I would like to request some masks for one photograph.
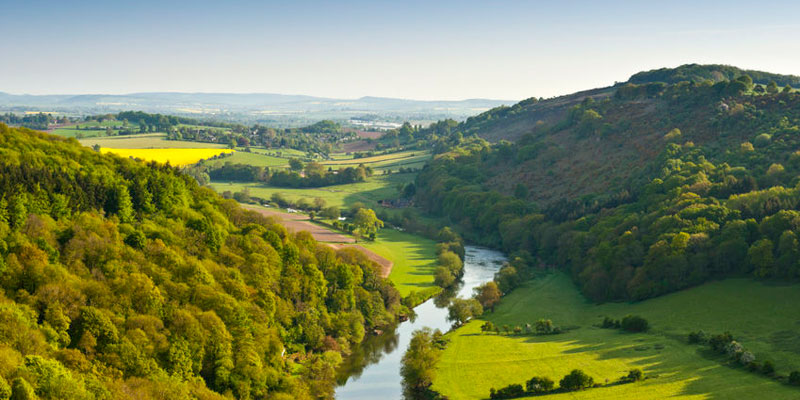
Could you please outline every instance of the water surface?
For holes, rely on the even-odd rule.
[[[379,399],[383,400],[402,399],[402,391],[400,369],[402,357],[410,341],[412,332],[425,327],[446,331],[450,329],[451,323],[447,321],[447,300],[442,297],[428,300],[415,308],[416,318],[402,323],[378,336],[370,336],[354,350],[353,354],[345,360],[342,366],[336,391],[336,399],[343,400]],[[458,287],[456,295],[464,299],[473,295],[473,288],[492,279],[506,259],[502,253],[480,247],[466,246],[463,283]]]

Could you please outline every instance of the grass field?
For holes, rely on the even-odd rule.
[[[317,197],[323,198],[327,202],[327,206],[333,206],[344,208],[349,206],[356,202],[363,202],[367,207],[379,210],[378,200],[393,198],[397,198],[397,191],[396,186],[401,183],[405,184],[414,180],[415,174],[392,174],[390,175],[379,175],[370,177],[364,182],[315,188],[285,188],[271,187],[256,183],[236,183],[212,182],[211,186],[218,192],[230,191],[235,192],[241,191],[245,188],[249,188],[251,196],[269,199],[273,193],[280,193],[289,200],[295,201],[302,198],[312,201]]]
[[[209,158],[224,153],[234,151],[227,149],[216,149],[202,148],[198,149],[186,148],[163,148],[145,149],[113,148],[107,148],[101,147],[101,153],[113,153],[123,157],[129,157],[138,158],[147,161],[156,161],[162,163],[169,161],[172,166],[182,166],[196,163],[200,160]]]
[[[331,156],[334,160],[320,162],[321,164],[335,168],[355,167],[361,164],[372,167],[374,170],[395,169],[400,167],[409,168],[421,168],[431,156],[429,151],[408,151],[355,159],[351,157],[347,158],[340,158],[338,153]]]
[[[434,289],[433,274],[436,264],[436,253],[435,242],[417,235],[408,234],[392,229],[381,229],[374,242],[359,242],[362,246],[394,262],[389,278],[393,281],[403,297],[407,296],[411,291],[423,292]]]
[[[759,361],[770,360],[774,362],[778,373],[786,375],[791,370],[800,368],[800,310],[796,306],[800,300],[800,286],[771,286],[748,280],[730,280],[715,282],[636,304],[618,303],[596,305],[586,302],[565,275],[553,274],[547,277],[530,282],[505,297],[495,312],[483,316],[501,326],[532,323],[541,318],[549,318],[562,327],[580,327],[563,334],[548,336],[510,336],[479,333],[481,320],[473,321],[449,335],[452,339],[440,362],[434,388],[453,399],[487,399],[490,387],[498,388],[513,383],[521,383],[535,375],[548,376],[556,382],[573,368],[582,369],[602,384],[606,379],[614,381],[632,368],[639,368],[652,378],[643,382],[548,396],[555,399],[607,399],[612,398],[659,399],[674,397],[694,399],[745,399],[749,398],[800,399],[800,390],[744,370],[725,365],[723,359],[700,346],[686,344],[685,337],[689,331],[700,329],[710,332],[729,331],[748,349],[754,352]],[[629,334],[593,327],[605,316],[620,318],[628,314],[641,315],[650,321],[652,328],[647,334]]]
[[[216,166],[223,165],[229,162],[233,164],[245,164],[253,166],[268,167],[274,168],[277,167],[288,167],[288,159],[271,156],[254,152],[249,152],[237,151],[233,156],[208,161],[205,165]]]

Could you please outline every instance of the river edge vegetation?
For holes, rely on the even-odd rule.
[[[640,301],[695,286],[712,279],[746,276],[757,279],[797,280],[796,234],[797,204],[795,197],[798,171],[793,162],[798,145],[796,133],[800,124],[800,98],[791,87],[779,88],[773,83],[754,83],[751,77],[743,74],[729,80],[667,83],[660,82],[628,83],[581,98],[550,125],[540,123],[532,134],[523,134],[515,144],[501,141],[492,145],[477,137],[466,137],[467,132],[486,134],[486,126],[498,125],[542,101],[533,99],[508,108],[496,109],[460,124],[445,124],[450,127],[449,140],[454,146],[438,148],[433,161],[417,176],[415,201],[425,210],[448,221],[471,240],[510,252],[512,261],[497,274],[495,281],[503,294],[517,294],[515,289],[530,279],[556,267],[566,271],[588,299],[598,302],[613,300]],[[596,172],[605,189],[576,198],[556,197],[546,189],[531,188],[520,172],[546,168],[550,177],[560,161],[575,158],[564,148],[590,142],[600,143],[598,152],[625,152],[625,140],[639,146],[647,141],[665,150],[653,152],[638,148],[639,155],[620,160],[632,163],[610,181],[602,169]],[[453,336],[444,354],[459,343],[458,364],[449,359],[431,370],[459,376],[438,387],[433,377],[424,397],[474,398],[486,396],[472,390],[468,396],[455,383],[468,387],[492,374],[500,383],[520,374],[508,366],[472,366],[477,359],[512,357],[523,352],[518,344],[496,354],[473,355],[475,349],[502,349],[502,345],[489,343],[486,336],[474,336],[467,348],[460,344],[469,323],[445,337]],[[711,348],[728,356],[719,362],[741,372],[754,371],[792,385],[800,375],[790,357],[781,369],[788,375],[776,374],[773,361],[753,365],[751,350],[726,334],[711,336],[719,342]],[[798,393],[785,385],[770,387],[777,398],[790,398]],[[772,358],[781,349],[764,347],[760,357]],[[752,387],[736,386],[739,395],[763,386],[751,380]],[[712,340],[695,331],[694,341]],[[766,334],[783,335],[792,333],[767,330]],[[504,379],[486,371],[497,369]],[[595,156],[608,162],[615,156]],[[735,225],[741,227],[739,236],[733,233]],[[517,181],[508,188],[508,177]],[[709,393],[723,392],[718,386]],[[788,350],[795,360],[798,352]]]
[[[379,277],[376,266],[358,251],[337,251],[315,242],[306,232],[290,236],[282,226],[221,197],[171,167],[155,163],[146,164],[94,152],[73,141],[0,124],[0,246],[1,274],[0,384],[12,388],[15,396],[30,392],[42,398],[146,398],[166,395],[171,398],[314,398],[331,396],[335,368],[352,345],[359,343],[369,329],[392,324],[404,308],[392,283]]]

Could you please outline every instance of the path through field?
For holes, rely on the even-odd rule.
[[[380,267],[380,275],[385,278],[389,276],[393,266],[393,262],[360,245],[355,244],[355,239],[315,224],[310,221],[308,216],[298,213],[289,213],[252,206],[243,205],[243,207],[260,213],[266,216],[275,218],[290,231],[309,231],[316,241],[323,242],[337,250],[348,247],[354,248],[364,253],[371,260],[377,263]]]

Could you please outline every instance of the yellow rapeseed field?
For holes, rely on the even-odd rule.
[[[122,157],[131,157],[141,159],[147,161],[156,161],[162,163],[168,162],[174,166],[181,166],[193,164],[203,159],[207,159],[220,154],[234,152],[234,150],[228,149],[198,148],[174,148],[152,149],[130,149],[108,148],[100,148],[101,153],[111,153],[116,154]]]

